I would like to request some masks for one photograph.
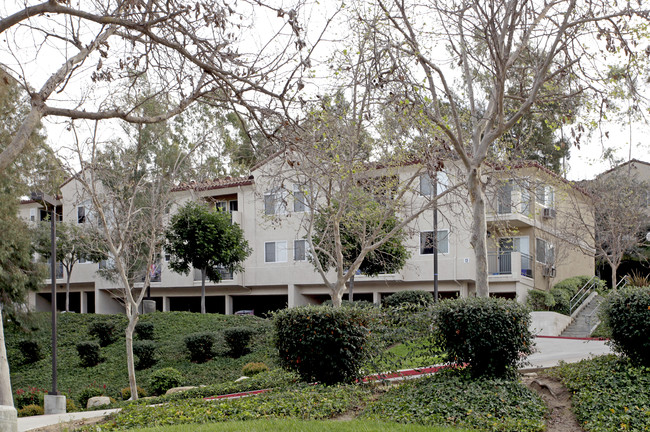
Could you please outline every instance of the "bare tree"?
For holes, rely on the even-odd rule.
[[[472,208],[471,244],[475,251],[477,296],[488,297],[485,182],[486,162],[499,139],[517,125],[533,106],[581,94],[600,101],[607,89],[596,86],[605,79],[609,70],[602,60],[607,52],[618,53],[631,60],[646,54],[632,42],[634,23],[646,22],[648,10],[602,0],[538,2],[522,0],[481,0],[410,2],[402,0],[377,0],[371,4],[359,1],[359,18],[369,24],[367,30],[375,35],[375,51],[390,59],[377,69],[376,82],[383,90],[388,101],[394,104],[415,106],[440,131],[462,165]],[[374,4],[384,16],[378,23],[374,15],[367,19],[369,9],[375,14]],[[559,77],[564,78],[562,91],[554,85]],[[522,73],[521,66],[524,57],[528,66]]]
[[[225,1],[198,2],[182,0],[140,2],[129,0],[103,0],[74,4],[50,0],[32,5],[19,1],[5,1],[0,17],[0,33],[4,42],[0,49],[1,64],[30,95],[31,106],[10,143],[0,154],[0,170],[4,171],[23,150],[43,117],[53,116],[71,120],[83,119],[92,120],[120,119],[132,123],[155,123],[173,117],[199,98],[206,97],[214,104],[234,108],[247,113],[259,124],[274,114],[286,114],[290,103],[304,85],[301,80],[304,69],[310,66],[308,43],[299,20],[300,0],[291,7],[284,9],[253,0],[233,3]],[[151,97],[167,98],[168,110],[153,115],[136,110],[143,100],[131,97],[134,90],[130,83],[147,74],[159,92]]]

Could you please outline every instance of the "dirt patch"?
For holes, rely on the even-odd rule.
[[[543,375],[532,373],[523,376],[522,380],[524,384],[539,395],[545,402],[549,410],[547,417],[547,427],[546,432],[574,432],[583,431],[578,422],[572,410],[571,397],[570,393],[559,379]]]

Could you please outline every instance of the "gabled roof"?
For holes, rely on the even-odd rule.
[[[647,165],[645,166],[650,166],[650,163],[636,159],[632,159],[628,161],[620,164],[614,167],[599,174],[598,173],[598,177],[612,172],[620,169],[627,165],[638,164]]]

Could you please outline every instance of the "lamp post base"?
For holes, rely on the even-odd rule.
[[[44,396],[44,414],[62,414],[66,413],[66,395],[52,395],[48,394]]]
[[[0,405],[0,430],[10,432],[17,432],[17,412],[15,408],[11,406]]]

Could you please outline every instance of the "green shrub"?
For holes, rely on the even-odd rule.
[[[43,358],[40,345],[38,341],[32,340],[22,340],[18,342],[18,347],[21,352],[23,356],[23,364],[31,364],[36,362]]]
[[[80,406],[85,409],[90,398],[99,396],[103,396],[105,392],[104,389],[95,386],[91,386],[85,388],[81,390],[77,396],[77,400]]]
[[[203,333],[196,333],[188,335],[184,340],[187,349],[189,353],[190,361],[198,363],[204,363],[213,357],[213,349],[215,338],[213,333],[205,332]]]
[[[530,309],[534,311],[547,311],[554,307],[556,303],[554,296],[550,292],[536,289],[533,289],[528,292],[527,304]]]
[[[602,315],[607,326],[611,332],[611,344],[614,350],[627,356],[635,364],[650,367],[650,288],[640,288],[632,287],[613,292],[603,306]]]
[[[294,370],[306,381],[317,381],[328,384],[352,381],[360,376],[360,368],[367,356],[367,345],[369,334],[370,313],[368,309],[354,308],[338,308],[309,306],[280,310],[273,317],[276,335],[276,345],[282,366],[290,370]]]
[[[18,417],[25,417],[39,415],[43,415],[44,413],[44,408],[38,405],[37,405],[31,404],[33,405],[28,405],[23,407],[23,408],[18,409],[17,413]]]
[[[371,307],[373,308],[378,306],[374,303],[369,301],[361,300],[356,300],[351,302],[348,300],[342,300],[341,306],[346,307],[352,306],[353,307]],[[330,300],[323,301],[322,306],[333,306],[333,303],[331,299]]]
[[[89,334],[94,337],[98,338],[100,346],[103,347],[107,346],[114,342],[117,338],[115,324],[109,321],[97,321],[89,324]]]
[[[130,387],[126,387],[121,389],[120,393],[123,400],[127,400],[130,399],[131,395],[131,391]],[[144,389],[139,386],[137,386],[137,390],[138,396],[139,398],[146,397],[147,393]]]
[[[158,395],[164,394],[168,390],[175,387],[181,386],[183,382],[183,375],[177,370],[173,368],[164,368],[154,372],[150,377],[149,384],[149,389],[151,394]]]
[[[247,349],[253,333],[252,329],[245,327],[234,327],[232,328],[225,329],[223,333],[224,339],[229,349],[230,356],[239,357],[245,354],[250,350]]]
[[[408,290],[395,293],[384,298],[382,302],[385,307],[398,307],[406,304],[423,305],[429,305],[434,302],[434,298],[431,292],[415,290]]]
[[[66,395],[66,412],[69,413],[76,412],[79,410],[76,404],[73,399]]]
[[[433,333],[435,344],[448,354],[450,360],[457,363],[469,363],[473,376],[487,376],[502,377],[515,370],[521,354],[530,354],[533,341],[529,328],[530,317],[527,309],[514,301],[495,298],[467,298],[465,299],[445,300],[436,305],[434,312],[434,324]]]
[[[100,344],[94,341],[85,341],[77,344],[76,347],[80,360],[81,366],[86,367],[91,367],[95,366],[101,362],[100,349]]]
[[[262,372],[265,372],[269,370],[268,366],[262,362],[251,362],[246,364],[242,368],[242,373],[246,376],[250,376],[258,374]]]
[[[573,296],[591,279],[589,276],[575,276],[561,281],[554,285],[550,292],[556,302],[549,310],[568,315],[570,314],[570,301]],[[606,286],[606,282],[600,279],[596,278],[595,281],[596,282],[595,289],[599,292],[603,292]]]
[[[149,322],[138,322],[135,327],[134,333],[139,340],[154,340],[154,324]]]
[[[149,340],[143,340],[141,341],[135,341],[133,344],[133,353],[137,356],[136,369],[141,370],[149,368],[156,363],[156,342]]]
[[[47,390],[31,387],[26,390],[20,388],[16,390],[14,397],[14,402],[16,409],[19,409],[29,405],[38,405],[43,406],[44,396]]]

